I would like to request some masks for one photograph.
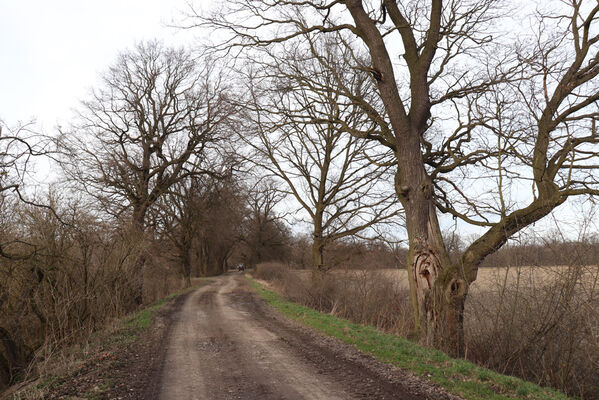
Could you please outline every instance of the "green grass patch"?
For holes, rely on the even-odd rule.
[[[121,330],[121,335],[136,337],[149,328],[152,324],[155,313],[174,298],[198,288],[213,281],[209,279],[202,279],[200,283],[173,293],[153,303],[145,308],[127,316],[122,320],[122,324],[125,329]]]
[[[503,375],[476,365],[464,359],[453,359],[438,350],[423,347],[402,337],[381,332],[373,327],[353,323],[286,300],[276,293],[266,289],[249,277],[251,285],[266,302],[286,316],[325,334],[332,336],[365,352],[372,355],[383,362],[392,364],[404,369],[410,370],[430,381],[439,385],[452,393],[469,400],[497,400],[520,399],[551,400],[569,399],[566,395],[560,392],[533,384],[514,377]]]

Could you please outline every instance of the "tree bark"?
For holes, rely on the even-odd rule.
[[[463,354],[464,348],[463,321],[463,310],[468,289],[468,285],[462,273],[462,269],[452,263],[444,245],[433,199],[433,184],[423,167],[418,136],[413,134],[404,136],[403,146],[399,146],[397,151],[398,169],[395,190],[406,212],[406,225],[409,241],[409,252],[407,261],[411,299],[414,316],[415,334],[423,344],[439,348],[452,355],[459,356]]]
[[[142,205],[135,205],[133,213],[133,240],[142,240],[142,246],[141,251],[135,263],[135,267],[131,284],[132,286],[132,294],[134,303],[138,306],[143,304],[144,273],[146,261],[146,256],[143,248],[143,244],[145,229],[145,217],[147,208]]]
[[[324,245],[321,238],[315,237],[312,246],[312,275],[313,281],[318,280],[324,276],[328,270],[325,264],[324,259]]]
[[[325,243],[325,239],[323,238],[322,219],[322,207],[319,203],[316,208],[316,212],[313,221],[314,228],[313,233],[313,238],[311,254],[312,280],[313,284],[321,281],[327,273],[328,269],[325,263],[324,255]]]
[[[199,262],[200,266],[200,276],[205,277],[206,277],[208,273],[209,263],[209,254],[206,243],[203,240],[200,245],[200,250],[199,254],[200,258]]]
[[[184,280],[184,284],[186,288],[191,287],[191,263],[190,250],[187,248],[181,249],[181,253],[180,257],[181,259],[181,263],[182,275]]]

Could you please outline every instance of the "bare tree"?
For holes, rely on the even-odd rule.
[[[240,221],[244,214],[243,196],[235,190],[236,186],[232,177],[224,172],[216,175],[196,174],[174,184],[165,195],[159,198],[154,209],[150,211],[150,224],[154,232],[161,237],[168,239],[175,249],[175,258],[186,285],[190,287],[194,260],[199,266],[199,275],[204,276],[224,272],[222,263],[216,266],[210,261],[220,256],[210,256],[217,252],[220,245],[224,250],[226,261],[233,245],[240,241],[241,231]],[[223,170],[229,166],[223,165]]]
[[[229,31],[222,47],[230,50],[275,47],[291,41],[299,46],[306,37],[350,32],[370,54],[368,69],[376,81],[377,91],[387,116],[381,116],[371,110],[371,116],[388,120],[390,129],[373,138],[393,149],[396,159],[395,192],[405,211],[410,250],[407,261],[416,326],[423,342],[441,347],[453,354],[463,354],[463,311],[469,285],[476,280],[478,267],[485,257],[500,248],[511,236],[541,219],[572,196],[599,194],[596,175],[599,137],[596,130],[599,62],[596,1],[568,0],[553,4],[553,11],[535,15],[530,21],[537,29],[529,34],[520,32],[521,40],[511,40],[509,32],[502,36],[498,17],[511,11],[509,2],[457,0],[366,1],[358,0],[330,1],[259,1],[233,0],[209,18],[198,17],[197,23]],[[485,230],[480,237],[468,246],[459,260],[452,262],[445,245],[438,220],[439,211]],[[530,188],[524,196],[514,193],[523,188]],[[482,179],[473,183],[469,178],[474,173]]]
[[[20,123],[10,126],[0,119],[0,209],[4,213],[10,207],[14,206],[15,201],[47,209],[53,212],[53,208],[46,204],[39,204],[24,191],[27,175],[33,173],[32,164],[35,164],[34,159],[53,157],[53,152],[48,148],[48,138],[34,131],[34,122]],[[26,246],[29,251],[25,252],[13,253],[8,249],[14,245],[19,246],[26,245],[22,238],[14,237],[8,240],[0,233],[0,257],[15,259],[29,258],[35,251],[35,246]]]
[[[332,43],[310,43],[322,49],[322,57],[317,51],[288,49],[281,54],[263,52],[252,61],[247,119],[252,122],[258,140],[245,140],[256,151],[252,160],[281,182],[280,192],[291,196],[308,217],[313,239],[312,258],[313,271],[326,272],[329,268],[324,257],[326,247],[335,241],[349,236],[361,234],[392,219],[398,213],[392,186],[387,185],[392,154],[377,149],[378,143],[364,140],[364,136],[373,135],[380,130],[379,125],[368,117],[360,107],[332,87],[332,82],[343,81],[352,93],[360,92],[364,98],[372,94],[373,88],[368,73],[355,74],[352,69],[344,64],[344,49]]]
[[[23,180],[27,165],[31,157],[37,155],[41,154],[41,149],[38,148],[37,144],[32,144],[31,136],[33,136],[31,129],[32,124],[20,124],[15,127],[9,127],[0,119],[0,193],[10,190],[18,189]]]
[[[78,121],[69,131],[63,132],[59,143],[66,156],[62,161],[67,173],[102,204],[104,210],[113,215],[128,215],[135,230],[141,238],[146,228],[148,209],[166,192],[183,179],[198,172],[210,173],[215,157],[220,154],[219,143],[223,136],[232,110],[226,99],[226,88],[210,64],[197,63],[187,50],[166,48],[156,42],[141,43],[131,52],[121,54],[117,62],[103,78],[103,87],[94,90],[89,101],[84,102]],[[142,256],[135,288],[137,301],[142,302],[143,270],[144,260]]]
[[[225,180],[213,180],[211,185],[207,186],[201,195],[201,207],[203,211],[199,222],[200,228],[194,247],[197,261],[199,265],[199,272],[201,276],[207,276],[220,274],[227,271],[228,261],[232,254],[235,247],[242,239],[244,219],[246,215],[245,200],[243,193],[235,179],[227,179]]]
[[[151,224],[154,230],[159,236],[167,238],[175,246],[176,261],[180,266],[180,271],[187,287],[191,286],[192,266],[192,256],[193,244],[198,235],[201,228],[201,216],[203,211],[199,203],[201,179],[198,175],[178,182],[170,188],[168,192],[157,201],[157,205],[151,212]]]
[[[243,240],[244,244],[242,251],[244,262],[252,268],[262,262],[275,260],[282,261],[288,257],[288,249],[289,235],[284,223],[283,216],[277,212],[277,207],[285,197],[279,189],[276,182],[269,180],[262,180],[257,183],[246,193],[247,213],[244,224]]]

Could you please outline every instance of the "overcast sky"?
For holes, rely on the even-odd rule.
[[[114,62],[117,54],[140,40],[158,38],[170,44],[186,45],[193,41],[193,33],[167,27],[173,20],[179,20],[188,0],[0,0],[0,118],[10,125],[35,118],[47,134],[58,123],[68,121],[70,110],[82,100],[104,70]],[[202,2],[194,0],[195,5]]]
[[[80,100],[86,98],[90,88],[96,84],[101,73],[114,63],[117,54],[141,40],[157,38],[168,44],[181,45],[192,45],[197,42],[198,31],[186,31],[167,27],[175,21],[180,21],[188,0],[0,0],[0,119],[10,125],[35,119],[44,133],[52,133],[57,124],[67,125],[73,109],[78,106]],[[216,2],[209,0],[193,0],[194,6],[207,8]],[[560,213],[571,214],[573,207],[560,207]],[[452,224],[451,219],[443,222],[446,228]],[[42,175],[41,181],[47,180],[47,175]]]

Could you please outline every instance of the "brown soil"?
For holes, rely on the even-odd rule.
[[[59,386],[49,398],[73,398],[95,392],[93,399],[153,399],[166,400],[205,399],[214,400],[235,399],[258,400],[281,399],[347,400],[352,399],[458,399],[443,390],[428,383],[410,373],[380,362],[352,347],[303,327],[283,317],[272,309],[252,291],[242,274],[231,274],[215,279],[213,283],[178,299],[164,308],[157,318],[153,328],[136,343],[108,359],[92,363],[69,382]]]
[[[162,400],[171,399],[409,399],[448,399],[453,397],[406,372],[381,363],[338,341],[318,334],[282,317],[271,309],[251,291],[245,279],[239,274],[224,276],[212,285],[198,290],[189,297],[178,314],[170,335],[158,398]]]

